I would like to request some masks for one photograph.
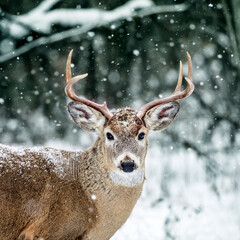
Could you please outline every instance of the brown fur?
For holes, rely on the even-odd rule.
[[[116,114],[112,117],[108,123],[108,124],[113,132],[119,136],[126,136],[126,134],[132,136],[137,136],[137,135],[139,131],[143,126],[143,122],[136,116],[137,112],[133,109],[129,108],[123,108],[118,110],[117,114]]]
[[[9,240],[17,239],[32,240],[43,238],[44,240],[97,239],[109,239],[122,224],[126,221],[142,191],[142,184],[132,187],[126,187],[118,185],[113,185],[108,175],[109,167],[109,160],[103,155],[106,151],[103,142],[101,135],[92,148],[80,154],[79,152],[68,152],[50,148],[24,149],[16,150],[0,144],[0,239]],[[138,131],[141,126],[129,124],[123,132],[135,137]],[[115,132],[119,131],[118,120],[114,120],[107,125]],[[93,194],[97,199],[92,199]]]
[[[152,112],[147,115],[148,128],[137,116],[135,110],[128,108],[124,108],[115,112],[113,118],[107,122],[100,112],[80,104],[72,102],[69,106],[70,114],[79,126],[83,126],[87,130],[97,129],[99,136],[94,145],[85,152],[70,152],[49,148],[17,148],[0,145],[0,240],[81,240],[107,240],[120,228],[127,219],[141,194],[144,180],[144,170],[145,160],[148,144],[147,136],[153,121],[156,126],[158,118],[151,119]],[[133,173],[133,179],[129,173],[123,173],[120,166],[116,166],[121,156],[123,161],[137,161]],[[114,134],[114,141],[108,140],[105,134],[110,131]],[[140,141],[137,135],[142,131],[147,137]]]
[[[40,153],[25,149],[25,155],[21,158],[13,152],[8,147],[0,146],[7,158],[0,158],[1,163],[0,174],[0,239],[9,240],[18,239],[37,239],[41,237],[44,239],[74,239],[85,231],[89,224],[88,219],[96,215],[96,210],[89,197],[87,196],[78,180],[73,180],[70,174],[68,175],[69,169],[68,164],[68,153],[54,149],[54,152],[63,156],[66,161],[64,168],[65,176],[59,177],[54,170],[57,167],[42,156],[50,149],[41,149]],[[95,210],[91,212],[87,210],[90,207]],[[82,160],[79,157],[78,161]]]

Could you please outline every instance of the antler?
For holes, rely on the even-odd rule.
[[[192,68],[191,57],[187,51],[188,65],[188,77],[185,77],[185,81],[186,80],[188,84],[186,89],[183,91],[181,91],[182,82],[183,72],[182,63],[180,60],[180,69],[178,81],[176,88],[172,95],[166,98],[162,99],[155,100],[148,103],[142,106],[138,112],[137,115],[140,119],[145,115],[147,111],[156,106],[173,101],[179,100],[187,97],[192,94],[192,93],[194,90],[194,86],[192,76]]]
[[[66,83],[65,92],[68,97],[73,100],[84,104],[93,108],[99,111],[100,112],[110,120],[113,115],[107,107],[107,105],[105,101],[103,104],[98,104],[94,102],[84,98],[77,96],[74,91],[72,85],[82,79],[85,78],[88,74],[79,75],[75,77],[72,78],[71,71],[71,62],[72,54],[73,50],[71,50],[68,56],[68,57],[66,65]]]

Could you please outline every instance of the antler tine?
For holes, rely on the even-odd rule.
[[[191,57],[189,53],[187,51],[188,65],[188,78],[192,81],[193,81],[192,76],[192,68]]]
[[[71,50],[68,56],[67,62],[66,65],[66,83],[65,92],[68,97],[73,100],[84,104],[93,108],[99,111],[100,112],[110,120],[113,115],[107,107],[107,105],[105,101],[103,104],[98,104],[94,102],[84,98],[77,96],[74,91],[72,85],[82,79],[86,77],[88,74],[79,75],[75,77],[72,78],[71,71],[71,59],[73,50]]]
[[[69,53],[67,60],[66,67],[66,75],[65,77],[66,85],[71,78],[72,78],[71,69],[71,62],[72,54],[73,50],[72,49]]]
[[[183,72],[182,66],[182,62],[180,60],[180,69],[178,81],[176,88],[172,95],[166,98],[162,99],[155,100],[150,102],[146,104],[141,107],[137,114],[138,117],[141,118],[145,115],[147,111],[156,106],[173,101],[179,100],[187,97],[192,94],[192,93],[194,90],[194,86],[192,76],[192,66],[190,54],[187,51],[188,65],[188,77],[185,77],[185,81],[186,80],[188,84],[186,89],[183,91],[181,91],[182,82]]]
[[[180,61],[180,66],[179,73],[178,82],[174,92],[172,93],[174,94],[178,93],[181,89],[182,83],[183,74],[182,61]]]
[[[192,68],[191,57],[189,53],[187,51],[188,65],[188,77],[185,77],[185,81],[186,80],[188,84],[186,89],[183,92],[183,98],[185,98],[190,95],[191,95],[194,90],[195,87],[194,87],[192,75]]]

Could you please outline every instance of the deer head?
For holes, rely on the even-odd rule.
[[[122,108],[114,112],[109,110],[105,102],[101,105],[81,97],[77,96],[74,92],[72,85],[81,79],[85,78],[87,74],[80,75],[72,78],[71,73],[71,62],[72,50],[69,54],[66,66],[66,84],[65,91],[68,97],[73,100],[68,105],[68,109],[76,124],[86,130],[98,132],[103,146],[103,154],[107,165],[110,170],[110,175],[113,181],[126,185],[134,185],[140,183],[144,177],[144,163],[147,150],[148,142],[147,138],[150,130],[157,131],[166,128],[175,118],[180,108],[180,104],[176,101],[190,96],[194,89],[194,85],[192,79],[192,67],[190,55],[187,52],[188,62],[188,76],[184,79],[188,82],[185,90],[181,91],[183,73],[182,64],[180,60],[180,71],[177,85],[175,90],[171,96],[166,98],[152,101],[142,106],[139,111],[129,108]]]

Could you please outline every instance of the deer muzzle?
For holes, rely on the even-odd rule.
[[[126,156],[120,163],[120,169],[125,172],[133,172],[137,167],[137,166],[134,160],[132,159],[128,156]]]

